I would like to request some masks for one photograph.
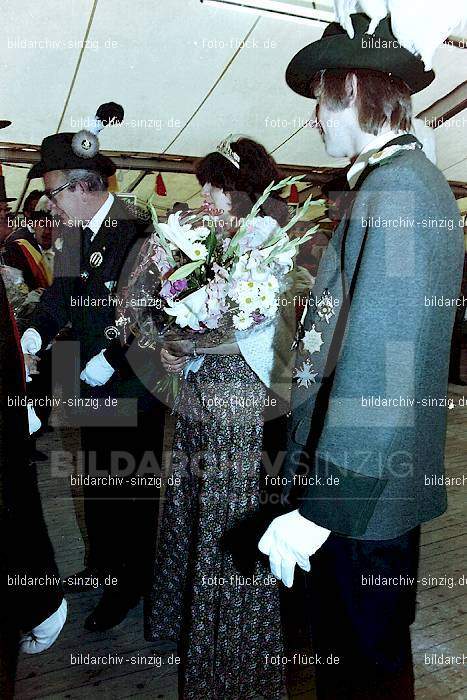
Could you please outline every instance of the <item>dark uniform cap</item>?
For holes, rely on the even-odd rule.
[[[54,170],[83,169],[97,172],[107,177],[111,176],[116,172],[116,168],[112,160],[98,152],[92,158],[85,158],[76,154],[72,147],[72,141],[76,134],[69,132],[64,132],[48,136],[42,141],[41,148],[41,160],[33,165],[29,173],[29,179],[41,177],[46,173]]]

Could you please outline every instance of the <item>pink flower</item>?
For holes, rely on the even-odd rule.
[[[240,254],[257,248],[263,244],[274,234],[279,230],[278,223],[271,217],[268,216],[264,217],[256,217],[248,223],[246,227],[247,231],[246,235],[239,240],[239,246]]]
[[[160,292],[160,296],[165,299],[172,299],[174,298],[189,286],[185,278],[181,280],[177,280],[174,282],[167,281],[163,284]]]
[[[169,299],[173,296],[171,292],[171,283],[167,281],[161,286],[160,296],[165,299]]]

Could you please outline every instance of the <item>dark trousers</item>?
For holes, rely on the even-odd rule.
[[[83,485],[84,512],[89,544],[88,566],[98,569],[104,575],[110,575],[117,578],[118,583],[110,586],[129,598],[137,598],[145,593],[149,585],[156,537],[160,489],[157,483],[160,477],[164,428],[164,419],[162,406],[152,411],[138,414],[138,427],[83,428],[81,432],[82,447],[85,454],[85,476],[108,477],[122,479],[121,483]],[[157,482],[151,484],[151,478]]]
[[[456,320],[454,324],[451,343],[449,373],[449,382],[456,383],[461,383],[462,381],[461,371],[462,363],[462,353],[463,331],[463,316],[459,321],[456,313]],[[465,311],[464,306],[461,311]]]
[[[316,664],[316,685],[318,700],[371,700],[377,699],[406,700],[415,698],[409,625],[414,621],[420,530],[417,528],[393,540],[375,541],[358,540],[332,535],[312,559],[312,570],[307,580],[313,649],[321,662]],[[339,658],[339,663],[331,663],[331,656]],[[393,579],[390,584],[383,577]]]
[[[5,522],[6,538],[1,548],[3,565],[6,559],[8,575],[12,577],[12,584],[7,586],[8,603],[5,607],[6,613],[12,615],[12,622],[24,631],[29,631],[42,622],[58,609],[63,599],[62,590],[53,548],[49,538],[43,514],[35,465],[25,465],[21,459],[18,463],[12,463],[11,470],[3,474],[4,499],[7,506],[7,515]],[[37,579],[44,579],[44,583],[33,585],[15,584],[16,576],[22,577],[27,576]]]

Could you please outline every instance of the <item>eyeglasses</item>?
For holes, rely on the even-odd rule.
[[[54,203],[56,203],[56,195],[76,183],[72,181],[68,181],[56,188],[51,190],[45,189],[43,193],[45,197]]]

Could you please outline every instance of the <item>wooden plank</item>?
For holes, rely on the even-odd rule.
[[[413,632],[416,633],[418,629],[422,629],[442,621],[449,620],[455,620],[467,613],[467,600],[466,596],[461,596],[452,600],[442,602],[442,604],[435,604],[427,606],[418,610],[416,620],[412,627]]]

